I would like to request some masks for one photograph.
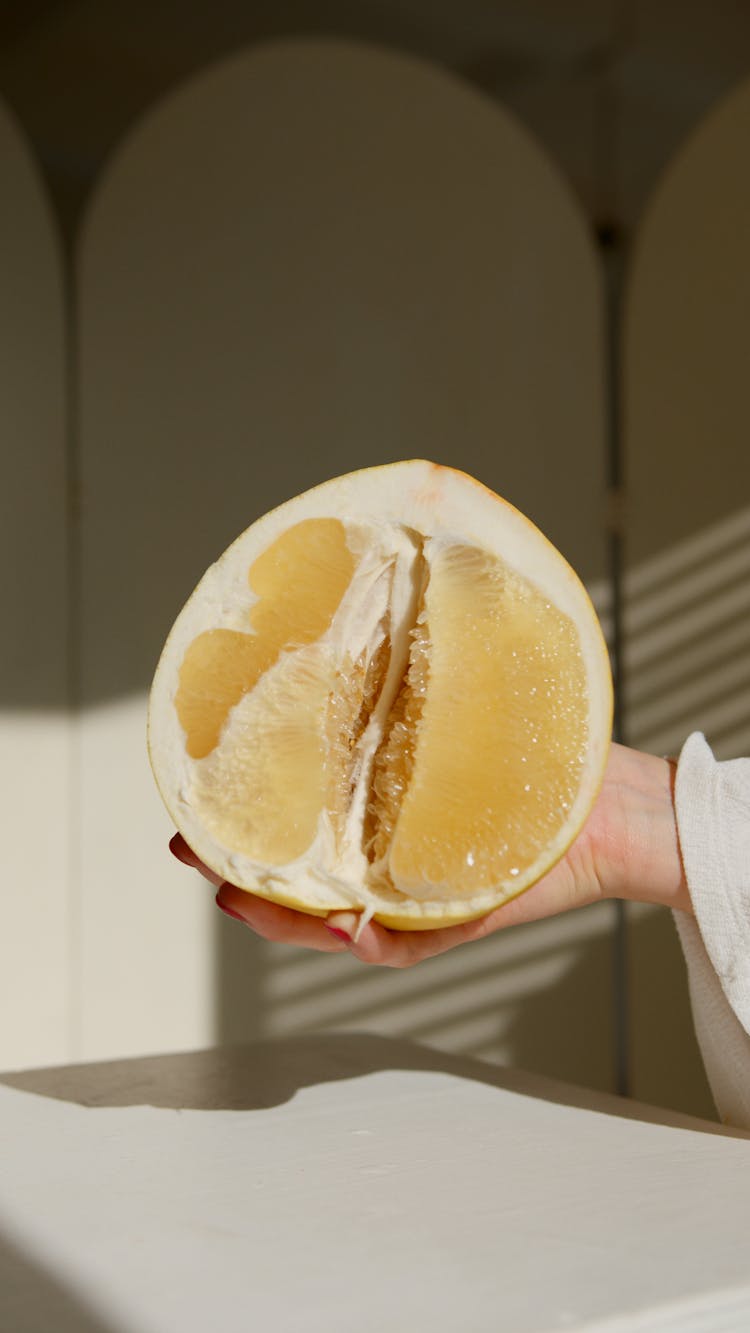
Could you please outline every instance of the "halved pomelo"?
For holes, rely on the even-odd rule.
[[[608,654],[595,612],[578,577],[547,539],[518,511],[464,473],[422,461],[409,461],[345,475],[294,498],[254,523],[205,574],[168,636],[154,679],[149,708],[149,751],[158,787],[176,826],[199,857],[223,878],[260,896],[315,914],[353,908],[396,929],[439,927],[478,917],[532,885],[562,856],[585,822],[601,783],[610,739],[612,696]]]

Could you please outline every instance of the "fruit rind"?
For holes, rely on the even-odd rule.
[[[448,926],[480,917],[523,892],[558,861],[581,831],[603,779],[611,729],[612,693],[607,649],[585,587],[558,551],[518,510],[466,474],[418,459],[357,472],[325,483],[272,510],[238,537],[204,576],[174,624],[159,661],[151,693],[148,727],[149,754],[157,785],[171,817],[197,855],[215,873],[264,899],[320,917],[337,910],[363,911],[391,929],[416,930]],[[346,517],[348,522],[387,522],[437,538],[469,540],[500,558],[537,584],[577,624],[588,673],[590,734],[585,777],[576,802],[557,839],[547,846],[544,856],[514,882],[461,900],[415,901],[392,892],[376,893],[313,874],[306,857],[274,870],[228,852],[211,838],[183,797],[188,788],[183,739],[173,707],[177,667],[190,641],[213,624],[245,631],[253,597],[247,582],[248,565],[290,525],[309,518]]]

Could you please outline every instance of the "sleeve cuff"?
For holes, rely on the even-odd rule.
[[[682,856],[696,922],[706,952],[726,998],[745,1032],[750,1034],[750,758],[717,762],[702,733],[693,733],[685,743],[678,762],[675,789],[675,803]]]

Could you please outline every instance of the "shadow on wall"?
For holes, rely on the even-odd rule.
[[[413,1040],[454,1055],[469,1056],[563,1079],[607,1092],[614,1090],[615,1076],[612,1059],[613,991],[609,906],[576,912],[557,922],[548,948],[545,922],[497,935],[403,972],[364,967],[345,955],[317,955],[287,947],[268,945],[234,923],[222,922],[218,1002],[217,1039],[220,1044],[333,1030],[354,1030]],[[652,908],[630,916],[628,945],[633,982],[630,1019],[632,1095],[642,1101],[707,1118],[716,1116],[693,1029],[680,947],[670,914]],[[570,931],[569,945],[559,938],[561,927]]]
[[[670,912],[657,909],[631,915],[628,927],[628,957],[630,974],[628,1027],[630,1035],[629,1065],[630,1095],[646,1103],[711,1119],[717,1118],[695,1036],[685,978],[685,964]],[[590,941],[579,952],[574,964],[555,985],[518,1003],[505,1036],[511,1064],[586,1084],[591,1063],[590,1048],[596,1051],[610,1016],[599,1004],[612,972],[609,940]],[[610,1070],[610,1081],[596,1085],[606,1090],[612,1087]]]
[[[750,651],[750,507],[738,510],[631,570],[625,581],[625,700],[629,739],[634,745],[655,753],[676,753],[691,729],[703,729],[719,758],[750,752],[750,703],[748,695]]]
[[[650,1103],[710,1118],[717,1116],[694,1031],[685,976],[685,965],[675,926],[670,913],[663,909],[631,909],[628,933],[630,984],[630,1064],[633,1095]]]

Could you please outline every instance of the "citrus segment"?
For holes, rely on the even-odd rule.
[[[286,655],[234,707],[215,750],[196,765],[193,798],[207,828],[218,842],[253,859],[271,865],[282,865],[302,855],[312,843],[325,802],[327,776],[326,717],[328,699],[335,686],[335,672],[329,655],[314,645]]]
[[[460,896],[512,880],[529,870],[565,821],[579,786],[587,739],[586,681],[576,629],[528,581],[485,552],[462,545],[438,547],[431,561],[423,615],[429,638],[429,679],[425,687],[425,666],[418,667],[418,690],[424,693],[409,778],[401,800],[388,862],[391,881],[402,891],[418,897]]]
[[[313,519],[296,524],[285,532],[253,562],[247,579],[258,599],[249,612],[250,633],[223,629],[210,630],[197,637],[190,645],[181,666],[175,706],[186,737],[187,754],[200,759],[214,750],[229,712],[273,664],[283,649],[313,643],[327,630],[354,571],[354,556],[348,548],[343,524],[335,519]]]

